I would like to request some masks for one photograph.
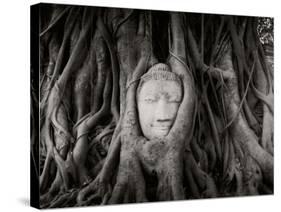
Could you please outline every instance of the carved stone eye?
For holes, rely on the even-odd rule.
[[[144,101],[147,103],[152,103],[156,102],[156,99],[154,98],[146,98]]]
[[[177,98],[172,98],[167,101],[170,103],[180,103],[182,101]]]

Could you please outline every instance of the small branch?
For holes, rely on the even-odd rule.
[[[67,6],[58,16],[54,18],[54,19],[45,30],[42,31],[39,36],[41,37],[43,36],[55,26],[68,11],[72,8],[71,6]]]
[[[117,123],[120,117],[119,113],[119,109],[117,107],[118,103],[117,105],[119,94],[118,89],[119,69],[119,64],[117,58],[115,49],[117,49],[114,46],[113,39],[110,35],[108,30],[105,25],[102,21],[100,17],[99,17],[97,21],[97,26],[99,30],[100,28],[101,34],[102,34],[109,49],[111,62],[111,67],[113,79],[113,87],[111,105],[111,110],[113,114],[114,118],[116,122]]]

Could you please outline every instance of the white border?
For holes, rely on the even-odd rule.
[[[34,211],[29,206],[29,110],[29,28],[29,6],[39,2],[32,0],[25,0],[23,1],[5,1],[1,2],[0,21],[1,32],[0,33],[0,50],[1,54],[0,65],[0,85],[1,101],[0,116],[1,120],[0,135],[1,142],[0,151],[0,211]],[[275,16],[275,196],[268,196],[233,198],[160,203],[154,204],[141,204],[114,206],[61,209],[59,211],[90,211],[94,210],[99,211],[117,211],[117,212],[158,210],[163,211],[218,211],[256,211],[276,211],[281,202],[280,189],[280,157],[281,153],[280,148],[280,113],[278,110],[280,106],[280,87],[279,80],[281,80],[279,72],[280,64],[280,27],[280,7],[277,0],[257,0],[253,1],[247,0],[220,1],[216,0],[209,1],[199,0],[194,1],[182,0],[172,0],[168,2],[163,0],[142,0],[138,1],[112,0],[79,0],[52,1],[46,0],[43,2],[56,3],[65,3],[119,7],[144,8],[167,10],[228,14],[250,15],[259,16]]]

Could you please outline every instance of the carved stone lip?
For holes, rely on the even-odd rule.
[[[168,126],[152,126],[152,128],[157,130],[164,131],[169,130],[170,129],[170,125]]]

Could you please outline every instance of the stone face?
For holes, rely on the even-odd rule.
[[[139,91],[137,101],[139,120],[142,131],[145,137],[149,139],[158,138],[162,138],[166,136],[169,132],[176,118],[178,109],[180,104],[182,100],[182,90],[181,86],[177,81],[171,80],[154,80],[152,79],[144,83]]]

